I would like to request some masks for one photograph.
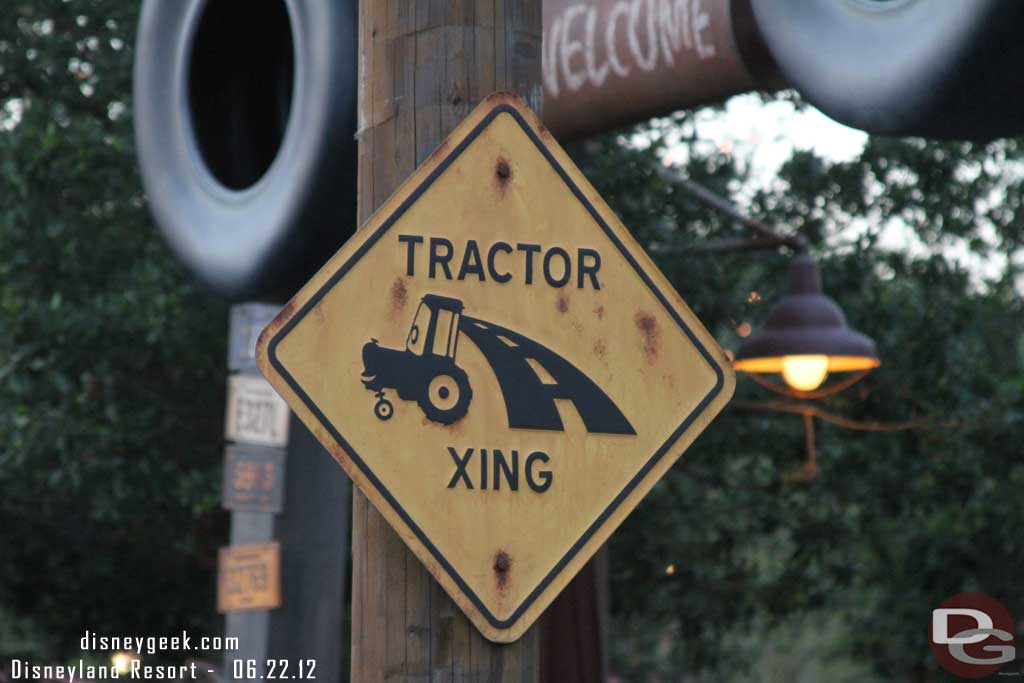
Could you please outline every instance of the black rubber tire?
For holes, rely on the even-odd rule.
[[[422,394],[417,402],[427,418],[435,422],[443,424],[452,424],[466,415],[473,396],[473,392],[466,373],[458,367],[456,369],[439,373],[423,384]],[[440,409],[432,404],[429,394],[429,388],[432,381],[442,375],[450,376],[456,383],[459,389],[458,401],[449,409]]]
[[[805,98],[835,120],[877,134],[984,140],[1024,133],[1024,103],[1018,95],[1024,82],[1024,70],[1020,70],[1024,44],[1019,35],[1024,17],[1024,3],[1019,0],[750,0],[758,28],[781,73]]]
[[[150,209],[172,249],[200,280],[222,295],[233,300],[290,296],[351,234],[355,228],[356,150],[355,142],[357,14],[356,0],[147,0],[142,8],[137,38],[134,79],[134,118],[137,152]]]

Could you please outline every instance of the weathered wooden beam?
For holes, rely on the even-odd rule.
[[[722,101],[735,94],[757,89],[776,89],[784,85],[756,27],[749,0],[545,0],[544,9],[543,81],[546,94],[543,121],[560,140],[577,139],[675,111]]]

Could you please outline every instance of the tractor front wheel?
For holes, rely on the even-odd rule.
[[[459,369],[438,373],[427,384],[423,395],[417,402],[428,419],[443,424],[451,424],[465,416],[472,398],[472,390],[465,372]]]
[[[393,404],[388,400],[382,396],[379,399],[375,405],[373,410],[376,417],[382,421],[387,421],[393,416],[394,410]]]

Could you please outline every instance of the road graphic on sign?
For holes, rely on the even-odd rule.
[[[385,389],[394,389],[402,400],[415,400],[429,420],[450,425],[466,416],[473,394],[468,374],[455,362],[460,336],[465,335],[479,348],[495,375],[501,390],[510,428],[565,431],[555,403],[556,398],[572,401],[589,433],[636,435],[632,425],[602,389],[574,365],[543,345],[517,332],[493,323],[463,315],[464,303],[458,299],[428,293],[423,297],[408,334],[404,351],[382,347],[374,338],[363,347],[364,368],[362,383],[378,397],[373,413],[384,422],[394,415],[394,407],[385,394]]]

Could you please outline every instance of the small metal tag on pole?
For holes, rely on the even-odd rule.
[[[218,611],[225,614],[225,635],[238,638],[239,649],[225,652],[223,676],[225,680],[263,680],[272,660],[280,670],[282,660],[309,670],[311,661],[319,681],[342,681],[344,651],[342,637],[349,527],[350,493],[346,477],[256,369],[255,346],[260,332],[279,310],[279,304],[245,303],[231,308],[228,362],[229,371],[225,431],[226,440],[222,504],[231,513],[230,546],[221,549],[218,564]]]

